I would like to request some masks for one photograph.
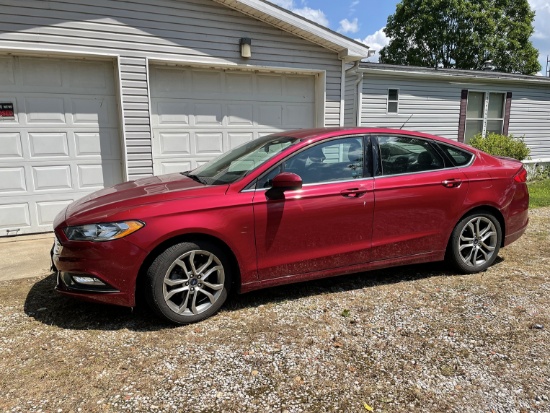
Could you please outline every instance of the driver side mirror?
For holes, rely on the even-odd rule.
[[[303,183],[302,178],[298,175],[293,173],[287,172],[282,172],[274,177],[271,181],[272,185],[270,189],[266,191],[266,197],[269,199],[280,199],[284,198],[284,193],[285,191],[301,189]]]

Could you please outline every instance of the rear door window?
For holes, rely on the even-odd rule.
[[[431,144],[426,140],[411,137],[395,136],[378,136],[378,142],[380,165],[380,175],[385,176],[421,172],[440,169],[444,168],[445,164],[443,158]]]

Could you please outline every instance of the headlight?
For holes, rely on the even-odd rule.
[[[99,242],[104,241],[108,241],[121,238],[131,234],[144,226],[145,224],[139,221],[122,221],[124,222],[102,223],[67,227],[64,231],[69,240],[78,241],[94,241]]]

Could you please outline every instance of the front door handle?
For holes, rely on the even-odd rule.
[[[454,179],[450,179],[444,180],[441,182],[444,187],[449,188],[457,188],[461,186],[462,182],[462,180],[452,178]]]
[[[349,198],[358,198],[364,195],[367,191],[366,189],[355,188],[351,188],[349,189],[345,189],[340,192],[342,196]]]

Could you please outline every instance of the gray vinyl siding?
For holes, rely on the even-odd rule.
[[[357,103],[358,105],[357,87],[356,85],[357,81],[361,75],[347,74],[345,81],[345,105],[344,126],[351,126],[349,127],[357,126]]]
[[[119,59],[121,99],[126,143],[126,156],[129,179],[153,174],[152,161],[147,70],[147,59],[190,64],[231,65],[312,70],[326,72],[326,99],[323,122],[327,126],[338,126],[340,122],[341,76],[341,63],[336,53],[297,37],[210,0],[131,0],[127,1],[101,0],[44,1],[38,0],[0,0],[0,48],[14,53],[27,51],[38,55],[48,53],[69,53],[80,55],[111,55]],[[241,37],[252,37],[252,59],[240,59],[238,42]]]
[[[460,105],[460,92],[461,88],[444,82],[432,81],[419,81],[412,79],[402,79],[391,76],[373,76],[367,73],[363,79],[361,118],[361,126],[378,127],[400,128],[434,134],[451,139],[457,140]],[[387,103],[388,89],[399,89],[399,99],[398,114],[387,113]]]
[[[531,150],[531,158],[550,158],[550,85],[547,87],[516,87],[507,89],[512,92],[512,102],[509,129],[509,133],[517,137],[525,137],[525,141]]]
[[[363,86],[361,126],[400,128],[430,133],[457,140],[460,109],[460,98],[462,90],[505,93],[512,92],[512,101],[509,128],[509,133],[517,137],[523,137],[530,148],[532,158],[550,158],[550,84],[530,84],[526,82],[493,82],[474,81],[463,78],[455,78],[451,81],[413,78],[403,75],[398,76],[365,74]],[[387,94],[389,88],[399,89],[399,114],[387,114]]]

